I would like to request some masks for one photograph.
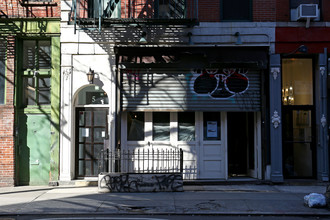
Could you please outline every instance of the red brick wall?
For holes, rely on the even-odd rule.
[[[290,0],[276,0],[276,20],[279,21],[290,21]]]
[[[323,0],[322,3],[322,12],[321,12],[323,19],[323,21],[325,21],[329,22],[330,20],[330,0]]]
[[[199,11],[198,13],[200,22],[215,22],[220,21],[220,0],[202,0],[204,1],[199,1],[198,9]]]
[[[7,57],[6,78],[6,90],[5,105],[0,105],[0,187],[5,186],[13,186],[15,183],[15,161],[14,138],[14,70],[14,60],[15,52],[14,48],[15,44],[14,38],[9,38],[8,43]]]
[[[0,3],[0,10],[4,13],[0,13],[0,17],[4,15],[11,18],[14,17],[60,17],[60,0],[52,0],[52,2],[47,2],[44,4],[48,6],[31,6],[33,5],[26,6],[22,5],[22,0],[1,0]],[[36,3],[34,4],[43,4],[40,2]]]
[[[260,22],[275,21],[276,17],[276,4],[275,0],[254,0],[253,3],[253,21],[256,22]]]

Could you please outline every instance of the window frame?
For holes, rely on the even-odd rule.
[[[51,93],[52,79],[51,75],[52,65],[52,44],[51,39],[46,38],[42,38],[38,39],[33,38],[31,39],[22,39],[22,49],[24,48],[24,42],[29,41],[35,41],[34,56],[34,64],[33,68],[28,68],[31,66],[27,65],[29,67],[27,68],[24,67],[24,58],[25,54],[22,50],[21,62],[21,67],[22,71],[21,76],[21,85],[22,91],[21,89],[22,98],[21,103],[23,108],[30,107],[34,108],[35,107],[39,107],[41,106],[46,107],[51,105]],[[50,61],[49,68],[40,69],[39,57],[41,56],[40,51],[40,47],[39,42],[48,40],[49,44],[49,50]],[[39,91],[40,86],[39,85],[39,78],[49,78],[50,82],[49,83],[50,88],[49,89],[49,102],[44,104],[40,104],[39,99],[40,92]],[[35,100],[34,104],[28,104],[28,97],[27,87],[25,87],[25,80],[29,78],[33,78],[33,83],[35,91],[34,96],[34,100]]]
[[[253,19],[253,1],[251,0],[241,0],[244,1],[249,1],[249,18],[247,19],[226,19],[224,16],[225,6],[224,8],[225,1],[232,1],[230,0],[220,0],[220,21],[229,22],[251,22]]]

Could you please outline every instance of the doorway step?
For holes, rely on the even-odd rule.
[[[68,181],[59,181],[59,186],[72,186],[81,187],[94,186],[98,186],[98,182],[97,178],[93,179],[74,180]]]
[[[270,184],[270,182],[268,181],[256,179],[248,177],[237,177],[233,178],[229,178],[228,180],[219,179],[215,179],[191,180],[185,180],[184,179],[183,184],[188,186],[189,185],[229,185],[248,184]]]

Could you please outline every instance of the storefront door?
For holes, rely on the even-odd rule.
[[[260,158],[260,128],[260,124],[258,118],[258,113],[250,112],[227,112],[227,126],[228,148],[228,178],[247,177],[258,178],[261,171],[257,169],[259,168],[261,163]]]
[[[19,118],[19,149],[18,153],[19,167],[19,185],[46,185],[49,183],[50,161],[50,147],[51,139],[49,115],[35,114],[22,114]]]
[[[107,127],[107,122],[108,108],[95,108],[89,107],[87,108],[76,108],[76,145],[75,149],[76,153],[76,177],[93,177],[98,175],[99,171],[98,167],[99,163],[99,159],[101,156],[102,150],[105,149],[105,141],[108,137]]]
[[[283,162],[284,176],[287,178],[309,178],[314,176],[314,172],[315,166],[313,162],[313,158],[315,157],[315,146],[313,138],[312,119],[313,111],[308,109],[308,107],[303,107],[283,106],[283,116],[285,120],[283,120]]]
[[[282,60],[282,103],[283,127],[282,131],[283,141],[282,149],[283,155],[283,173],[285,178],[311,178],[316,176],[316,155],[315,132],[315,116],[313,70],[313,60],[310,58],[287,58]]]
[[[199,179],[226,179],[226,165],[225,161],[226,157],[226,141],[224,137],[225,127],[225,114],[218,112],[201,112],[203,113],[198,113],[201,123],[198,130],[200,139],[199,143]]]

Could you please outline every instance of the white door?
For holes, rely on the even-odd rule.
[[[199,124],[198,128],[199,136],[199,153],[198,157],[199,165],[199,179],[226,179],[226,143],[225,139],[226,127],[226,118],[225,113],[217,112],[198,112]]]

